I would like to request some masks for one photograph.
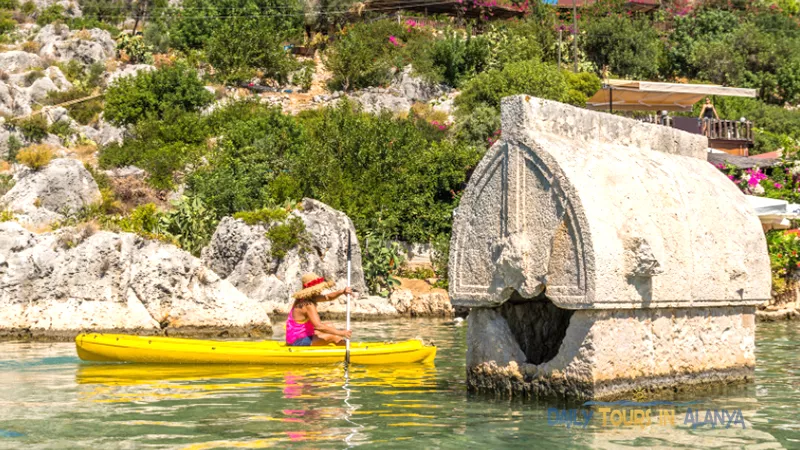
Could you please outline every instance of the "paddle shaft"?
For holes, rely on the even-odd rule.
[[[347,263],[347,287],[349,288],[351,285],[351,241],[350,232],[348,229]],[[350,331],[350,294],[348,293],[346,297],[346,330]],[[350,341],[348,338],[346,341],[346,345],[345,364],[349,364],[350,360]]]

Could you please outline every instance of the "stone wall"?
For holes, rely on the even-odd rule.
[[[522,380],[509,392],[560,393],[587,397],[614,395],[628,390],[720,379],[746,378],[754,365],[752,346],[754,307],[770,297],[770,271],[765,239],[758,219],[740,191],[705,160],[707,139],[668,128],[525,96],[515,96],[502,101],[502,139],[489,150],[473,174],[455,214],[450,256],[450,295],[453,306],[472,307],[468,363],[472,388],[481,389],[504,385],[496,377]],[[639,360],[640,353],[649,347],[654,357],[673,359],[674,367]],[[500,331],[511,333],[489,351],[478,344]],[[666,315],[680,326],[649,329],[651,322]],[[709,351],[697,352],[697,341],[681,340],[690,335],[707,344]],[[732,332],[741,342],[728,348]],[[732,359],[717,353],[730,352]],[[707,322],[709,335],[702,333]],[[725,328],[732,321],[740,325]]]

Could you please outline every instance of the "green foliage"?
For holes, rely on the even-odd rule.
[[[90,29],[97,28],[103,30],[108,31],[112,37],[116,39],[120,34],[120,29],[108,22],[99,20],[95,18],[89,18],[85,16],[80,17],[71,17],[63,19],[63,23],[68,26],[72,30]],[[112,22],[116,24],[120,22]]]
[[[291,249],[298,248],[301,253],[307,252],[309,247],[309,238],[307,234],[304,222],[299,217],[293,216],[284,222],[270,227],[267,231],[265,235],[271,242],[270,253],[271,258],[280,259],[284,258]]]
[[[59,4],[52,4],[40,12],[36,18],[36,22],[39,26],[43,26],[57,21],[62,21],[65,17],[65,11],[63,7]]]
[[[499,110],[501,99],[508,96],[520,94],[526,94],[537,97],[559,101],[564,101],[569,87],[565,75],[554,65],[533,61],[523,61],[510,64],[501,70],[494,69],[482,73],[470,80],[465,86],[460,96],[455,101],[459,114],[468,114],[482,104]]]
[[[126,33],[121,35],[117,41],[117,51],[120,59],[125,60],[133,64],[152,64],[153,60],[152,54],[153,48],[146,43],[141,35],[131,35]]]
[[[15,216],[13,212],[10,210],[0,210],[0,222],[6,222],[15,220]]]
[[[0,9],[0,35],[6,35],[14,31],[17,26],[17,22],[13,19],[11,11]]]
[[[387,297],[400,282],[394,276],[403,264],[403,248],[396,242],[388,242],[385,236],[372,233],[367,233],[363,239],[362,264],[366,284],[371,294]]]
[[[304,91],[308,91],[312,87],[313,77],[315,70],[315,64],[313,60],[309,60],[304,62],[300,67],[292,76],[292,83],[301,87]]]
[[[149,203],[137,207],[130,212],[131,213],[117,221],[116,224],[121,231],[134,233],[145,236],[157,235],[161,234],[161,214],[153,203]]]
[[[26,119],[20,120],[16,122],[16,127],[29,142],[40,142],[47,137],[48,129],[47,119],[41,114],[37,114]]]
[[[438,279],[436,286],[447,290],[449,286],[449,266],[450,234],[443,234],[438,236],[432,243],[433,250],[431,260],[434,270]]]
[[[145,119],[164,120],[167,113],[196,111],[210,104],[214,98],[213,94],[207,91],[195,71],[182,64],[176,64],[151,71],[142,71],[134,76],[121,78],[106,91],[105,100],[105,119],[117,125],[133,124]]]
[[[800,256],[797,255],[800,250],[800,240],[796,234],[783,231],[771,231],[767,233],[767,241],[771,267],[772,271],[772,289],[777,293],[782,293],[788,288],[787,284],[789,276],[796,271],[800,269]]]
[[[7,160],[10,162],[16,162],[16,156],[19,150],[23,147],[23,143],[18,139],[16,135],[11,134],[8,138],[7,145],[8,143],[8,153]]]
[[[416,41],[413,58],[414,69],[430,81],[437,82],[443,82],[454,87],[459,86],[466,80],[481,72],[489,66],[492,53],[492,40],[482,36],[474,37],[460,30],[446,30],[443,38],[420,40]],[[498,31],[494,40],[499,40],[506,36]]]
[[[159,215],[159,232],[171,236],[180,247],[198,257],[202,249],[210,241],[217,224],[213,211],[209,210],[201,199],[197,197],[188,198],[184,197],[179,201],[175,203],[173,211]]]
[[[496,108],[483,104],[476,107],[468,114],[460,114],[457,121],[456,130],[458,139],[462,141],[478,147],[487,147],[493,144],[499,134],[501,126],[500,114]]]
[[[73,130],[69,121],[65,120],[61,120],[51,124],[48,129],[48,132],[57,136],[62,139],[66,140],[74,134],[76,130]]]
[[[565,71],[566,80],[568,85],[568,90],[564,102],[570,104],[583,107],[586,103],[586,100],[597,92],[601,87],[601,80],[594,73],[586,72],[576,73]]]
[[[644,19],[634,20],[622,15],[609,15],[611,16],[596,18],[584,23],[583,28],[585,34],[581,44],[589,59],[599,69],[608,66],[611,72],[625,78],[647,79],[658,75],[659,61],[663,52],[663,47],[658,34],[652,23]]]
[[[206,48],[210,63],[215,69],[219,78],[224,81],[242,81],[250,79],[259,69],[266,77],[274,79],[281,83],[286,83],[289,73],[296,69],[298,65],[296,61],[288,52],[283,49],[283,42],[289,37],[297,33],[297,29],[283,30],[277,29],[267,25],[262,18],[253,18],[243,17],[224,21],[213,33]]]
[[[33,14],[36,10],[36,6],[34,2],[31,0],[26,0],[20,7],[20,11],[25,15],[29,16]]]
[[[35,69],[26,73],[24,78],[26,86],[30,86],[37,80],[41,78],[45,77],[43,70],[39,69]]]
[[[13,10],[19,7],[19,3],[18,0],[0,0],[0,9],[11,10]]]
[[[69,112],[69,116],[82,125],[87,125],[96,121],[103,108],[103,104],[101,98],[97,98],[73,104],[66,107]],[[70,90],[61,92],[57,91],[49,91],[45,104],[54,105],[90,96],[93,92],[78,88],[74,88]]]
[[[13,187],[15,183],[13,177],[13,175],[9,174],[0,174],[0,197],[6,193]]]
[[[240,219],[249,225],[263,224],[268,225],[273,222],[284,222],[288,217],[288,213],[285,209],[279,208],[261,208],[261,209],[250,211],[242,211],[234,213],[233,217],[236,219]]]
[[[407,35],[406,31],[400,24],[390,20],[382,20],[370,23],[357,23],[344,28],[339,35],[339,39],[329,46],[324,55],[324,63],[332,75],[331,86],[336,89],[348,90],[381,85],[388,83],[391,75],[391,69],[400,65],[402,57],[402,46]],[[397,44],[391,41],[392,36]]]

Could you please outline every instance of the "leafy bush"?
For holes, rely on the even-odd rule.
[[[87,65],[83,65],[77,60],[73,59],[66,63],[58,63],[57,65],[64,74],[67,79],[74,85],[74,89],[83,92],[88,92],[101,85],[106,67],[101,63],[95,63]]]
[[[152,48],[146,43],[141,35],[137,35],[133,36],[127,33],[122,35],[118,38],[117,45],[117,50],[120,60],[134,64],[152,64],[153,61]]]
[[[787,288],[788,280],[790,275],[800,269],[800,240],[796,234],[783,231],[769,231],[767,235],[768,252],[769,252],[772,276],[772,289],[777,293],[783,293]]]
[[[568,88],[567,94],[564,100],[567,103],[578,106],[585,106],[586,100],[596,93],[602,86],[601,80],[595,74],[587,72],[574,73],[572,72],[564,72],[567,80]]]
[[[501,124],[500,115],[496,108],[483,104],[474,108],[471,113],[459,115],[456,127],[456,133],[459,140],[481,148],[491,146],[494,142],[496,134],[500,132]]]
[[[481,72],[489,66],[489,61],[492,54],[491,41],[485,37],[481,36],[474,37],[458,30],[447,30],[443,38],[420,40],[416,41],[413,60],[414,69],[430,81],[435,82],[443,82],[454,87],[460,86],[463,82]]]
[[[6,222],[15,220],[15,216],[13,212],[9,210],[0,210],[0,222]]]
[[[17,26],[17,22],[13,19],[12,14],[9,10],[0,9],[0,35],[7,35],[15,30]]]
[[[201,199],[196,197],[189,198],[185,197],[174,204],[174,210],[160,216],[159,231],[173,238],[180,247],[196,256],[200,256],[200,251],[209,243],[217,224],[214,214],[209,210]]]
[[[88,125],[96,121],[103,110],[103,104],[101,98],[97,98],[73,104],[66,107],[69,112],[69,116],[82,125]],[[57,91],[49,91],[45,104],[55,105],[90,96],[93,92],[80,88],[74,88],[70,90],[61,92]]]
[[[10,162],[16,162],[16,156],[18,152],[23,146],[22,142],[16,137],[18,136],[11,134],[13,135],[9,135],[7,143],[8,145],[8,153],[7,160]]]
[[[449,283],[449,262],[450,240],[451,236],[447,234],[443,234],[438,236],[432,243],[433,250],[431,260],[435,272],[438,279],[436,286],[444,289],[448,289]]]
[[[299,217],[293,216],[283,223],[271,227],[266,231],[266,236],[271,242],[270,257],[277,259],[282,259],[292,248],[298,248],[301,253],[308,251],[308,243],[309,239],[306,230],[304,222]]]
[[[362,241],[364,245],[362,255],[362,265],[366,284],[371,294],[387,297],[400,282],[394,276],[403,264],[403,248],[396,242],[388,242],[383,236],[379,236],[372,233],[367,233]]]
[[[565,74],[554,65],[535,61],[523,61],[510,64],[501,70],[489,70],[475,77],[466,84],[460,96],[455,99],[459,114],[468,114],[482,104],[499,110],[501,99],[510,95],[525,94],[558,101],[565,101],[569,86]]]
[[[8,174],[0,174],[0,197],[6,193],[13,187],[15,183],[12,175]]]
[[[121,78],[106,91],[104,116],[108,121],[117,125],[133,124],[145,119],[164,120],[167,111],[180,112],[197,111],[211,103],[215,96],[206,90],[196,71],[181,63],[151,71],[143,71],[134,76]]]
[[[301,87],[304,91],[308,91],[312,87],[313,77],[315,70],[315,64],[313,60],[309,60],[301,64],[300,69],[295,72],[292,76],[292,83]]]
[[[583,28],[585,33],[583,38],[582,47],[590,60],[599,69],[607,65],[612,73],[626,78],[647,79],[657,76],[659,68],[659,62],[663,52],[663,47],[657,31],[649,21],[643,19],[633,20],[625,16],[617,15],[603,16],[584,23]]]
[[[263,224],[267,225],[273,222],[284,222],[288,217],[288,213],[285,209],[279,208],[263,208],[258,210],[248,211],[239,211],[232,216],[236,219],[240,219],[249,225]]]
[[[38,170],[48,165],[54,156],[54,152],[51,146],[47,145],[33,145],[19,151],[16,157],[16,161],[34,170]]]
[[[0,0],[0,9],[13,10],[17,8],[18,8],[19,4],[18,0]]]
[[[401,47],[407,31],[399,24],[390,20],[383,20],[370,23],[359,23],[351,25],[342,30],[337,41],[330,45],[324,54],[324,63],[332,75],[331,84],[333,88],[347,90],[382,85],[389,82],[391,74],[391,69],[400,65],[402,56]]]
[[[63,7],[59,4],[54,4],[49,6],[40,12],[36,20],[36,22],[39,26],[43,26],[57,21],[62,21],[65,17],[65,12]]]
[[[46,118],[41,114],[37,114],[26,119],[20,120],[16,122],[17,129],[21,132],[25,139],[31,142],[40,142],[47,137],[48,124]]]
[[[272,78],[282,83],[287,82],[289,73],[297,68],[298,64],[292,55],[284,50],[283,41],[292,34],[296,34],[296,30],[282,31],[267,25],[262,18],[247,18],[243,17],[225,21],[220,24],[219,28],[215,29],[208,43],[206,48],[210,64],[215,68],[218,77],[225,81],[241,81],[250,79],[258,69],[267,77]]]
[[[76,131],[72,129],[70,121],[65,120],[62,120],[55,122],[48,127],[48,132],[57,136],[60,138],[65,140],[72,136]]]

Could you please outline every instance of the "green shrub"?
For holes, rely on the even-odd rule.
[[[8,143],[8,153],[7,160],[10,162],[16,162],[16,156],[18,152],[23,146],[22,142],[15,135],[11,134],[13,135],[9,135],[7,143]]]
[[[137,35],[133,36],[127,33],[121,35],[117,41],[117,52],[121,60],[129,62],[133,64],[152,64],[153,60],[152,51],[154,50],[146,43],[141,35]]]
[[[394,277],[403,263],[403,248],[396,242],[389,242],[384,236],[371,233],[367,233],[362,241],[364,244],[362,254],[362,265],[366,284],[371,294],[387,297],[400,282]]]
[[[293,74],[292,79],[292,83],[301,87],[304,91],[308,91],[312,85],[313,77],[315,70],[315,64],[313,60],[309,60],[304,62],[301,66],[299,70]]]
[[[43,70],[39,69],[34,69],[25,74],[25,85],[29,86],[39,79],[45,77]]]
[[[65,140],[72,136],[76,131],[71,127],[71,123],[66,120],[61,120],[51,124],[48,129],[48,132],[57,136],[60,138]]]
[[[69,112],[69,116],[82,125],[88,125],[96,121],[103,110],[103,103],[101,98],[95,98],[70,105],[66,107]],[[93,92],[80,88],[74,88],[70,90],[61,92],[57,91],[49,91],[45,104],[55,105],[90,96]]]
[[[563,72],[553,65],[536,61],[523,61],[510,64],[501,70],[496,69],[487,71],[476,76],[465,85],[461,94],[455,101],[459,114],[468,114],[482,104],[499,110],[501,99],[510,95],[525,94],[551,100],[562,101],[566,99],[569,86]]]
[[[219,27],[215,29],[206,47],[210,64],[215,68],[217,76],[224,81],[242,81],[250,79],[259,69],[266,77],[272,78],[284,84],[288,79],[288,74],[297,68],[298,64],[292,55],[284,50],[283,45],[284,40],[299,30],[293,30],[283,31],[266,25],[263,19],[243,18],[236,18],[221,23]]]
[[[0,222],[6,222],[15,220],[15,216],[13,212],[9,210],[0,210]]]
[[[63,21],[65,18],[65,12],[63,7],[59,4],[53,4],[41,11],[37,17],[36,22],[39,26],[43,26],[57,21]]]
[[[34,170],[38,170],[48,165],[54,156],[54,150],[48,145],[33,145],[19,151],[16,157],[16,161]]]
[[[212,211],[208,209],[202,200],[196,197],[190,198],[184,197],[173,205],[175,210],[161,215],[159,226],[160,232],[172,237],[180,247],[196,256],[200,256],[200,251],[208,244],[217,225],[217,221]]]
[[[15,183],[12,175],[8,174],[0,174],[0,197],[6,193],[13,187]]]
[[[330,45],[324,55],[324,62],[327,68],[332,73],[331,86],[335,89],[342,89],[347,90],[382,85],[390,82],[391,68],[399,66],[402,62],[402,52],[401,47],[407,31],[399,24],[390,20],[382,20],[370,23],[359,23],[351,25],[342,30],[337,41]],[[395,43],[389,40],[393,38]]]
[[[432,243],[433,250],[431,260],[435,272],[438,279],[439,279],[434,287],[439,287],[447,290],[449,286],[449,260],[450,242],[451,236],[448,234],[443,234],[438,236]]]
[[[635,20],[619,15],[613,15],[604,17],[597,17],[583,24],[584,33],[581,46],[586,53],[590,61],[599,69],[607,65],[612,73],[626,78],[647,79],[657,76],[663,51],[663,46],[657,31],[649,21],[642,18]]]
[[[267,225],[273,222],[284,222],[288,217],[288,213],[285,209],[279,208],[263,208],[258,210],[248,211],[239,211],[232,216],[236,219],[240,219],[249,225],[263,224]]]
[[[496,108],[486,105],[479,105],[473,109],[471,113],[459,115],[456,126],[456,133],[459,139],[472,145],[483,148],[492,145],[495,141],[501,127],[500,115]]]
[[[206,90],[196,71],[181,63],[151,71],[143,71],[134,76],[121,78],[106,91],[104,116],[108,121],[117,125],[133,124],[145,119],[163,120],[167,111],[187,112],[197,111],[211,103],[214,98],[213,94]]]
[[[270,253],[270,257],[276,259],[283,259],[291,249],[298,248],[301,253],[307,252],[309,245],[309,238],[307,234],[304,222],[299,217],[293,216],[283,223],[270,227],[267,231],[265,235],[271,242]]]
[[[36,6],[34,2],[31,0],[26,0],[20,7],[20,11],[24,14],[29,16],[33,14],[36,10]]]
[[[568,89],[564,102],[570,104],[583,107],[586,103],[586,100],[595,94],[600,89],[602,84],[600,79],[595,74],[587,72],[576,73],[565,71],[564,73],[567,79]]]
[[[412,60],[415,70],[430,81],[437,82],[443,82],[454,87],[460,86],[462,82],[481,72],[489,66],[492,53],[491,41],[484,36],[472,36],[463,32],[454,30],[447,30],[443,38],[416,41],[418,49],[413,50]]]
[[[37,114],[26,119],[20,120],[16,122],[17,128],[29,142],[40,142],[47,137],[48,124],[46,118],[41,114]]]
[[[14,31],[17,26],[17,22],[13,19],[11,11],[0,9],[0,35],[5,35],[10,33]]]
[[[17,9],[19,7],[19,3],[18,0],[0,0],[0,9],[11,10]]]

